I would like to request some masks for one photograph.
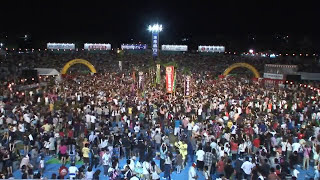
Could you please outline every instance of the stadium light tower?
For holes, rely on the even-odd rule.
[[[155,59],[158,55],[159,39],[159,34],[163,29],[163,28],[161,24],[156,24],[152,25],[149,25],[148,27],[148,31],[152,33],[152,54]]]

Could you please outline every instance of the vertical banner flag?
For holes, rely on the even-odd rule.
[[[176,90],[176,70],[174,73],[173,87],[173,92],[177,91]]]
[[[119,68],[121,72],[122,70],[122,61],[119,61]]]
[[[136,80],[136,73],[137,72],[133,71],[132,76],[133,82],[137,81]]]
[[[190,76],[186,76],[185,79],[184,94],[187,98],[188,97],[190,96],[190,83],[191,77]]]
[[[138,75],[139,75],[138,84],[139,89],[143,89],[143,85],[144,87],[143,82],[144,77],[143,76],[144,74],[141,70]]]
[[[161,78],[161,68],[160,64],[157,64],[156,67],[157,68],[156,71],[156,83],[159,84],[160,84]]]
[[[158,37],[159,33],[157,32],[152,32],[152,48],[153,54],[152,52],[153,57],[157,57],[158,55],[158,39],[159,35]]]
[[[167,66],[166,69],[166,85],[167,93],[172,93],[173,89],[174,73],[173,75],[174,71],[174,66]]]

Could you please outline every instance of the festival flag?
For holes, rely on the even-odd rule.
[[[174,74],[173,75],[174,71],[174,66],[167,66],[166,69],[166,85],[167,93],[171,93],[173,92],[173,88]]]
[[[161,68],[160,64],[157,64],[156,67],[157,67],[156,72],[156,84],[160,84],[161,78]]]

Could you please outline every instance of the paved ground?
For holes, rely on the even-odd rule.
[[[56,160],[51,158],[52,157],[46,157],[45,160],[51,163],[47,164],[46,165],[45,173],[44,176],[50,178],[52,174],[53,173],[54,173],[58,174],[58,170],[61,165],[62,164],[56,163]],[[188,171],[192,163],[190,162],[188,162],[186,168],[183,170],[182,170],[180,174],[178,174],[175,172],[174,171],[171,175],[171,179],[176,180],[188,179]],[[303,170],[299,167],[298,169],[300,172],[298,179],[300,180],[309,179],[314,176],[314,170],[310,167],[308,171]],[[14,178],[16,179],[20,179],[22,174],[20,170],[18,170],[14,172]],[[125,165],[126,161],[126,159],[122,159],[121,161],[120,159],[120,168],[121,168]],[[204,177],[201,172],[198,172],[199,178],[199,180],[204,180]],[[101,174],[100,175],[100,179],[109,179],[105,177],[104,178],[103,173],[101,173]],[[99,169],[103,172],[103,167],[98,167],[97,169],[93,169],[93,171]],[[80,163],[77,163],[77,167],[80,167],[82,164],[82,162],[78,162]],[[155,161],[159,166],[159,160],[155,160]],[[161,173],[161,179],[163,179],[163,173]],[[213,175],[212,179],[215,179],[215,176]],[[69,167],[69,164],[67,164],[67,167]]]

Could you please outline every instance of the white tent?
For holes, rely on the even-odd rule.
[[[56,69],[48,68],[36,68],[34,69],[38,71],[38,75],[44,75],[48,76],[50,75],[55,76],[60,74]]]

